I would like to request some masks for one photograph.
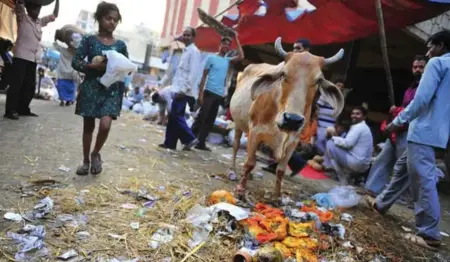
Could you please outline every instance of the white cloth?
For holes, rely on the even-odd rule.
[[[356,160],[360,161],[360,164],[366,165],[370,165],[372,159],[373,147],[373,139],[372,134],[370,129],[367,125],[365,121],[360,122],[360,123],[352,125],[348,133],[345,138],[334,136],[332,138],[333,142],[339,147],[348,150],[349,154],[353,156]]]
[[[100,83],[107,88],[113,84],[117,82],[124,82],[124,79],[129,75],[137,71],[137,66],[134,64],[126,57],[122,54],[114,50],[107,51],[103,51],[103,53],[107,58],[107,66],[105,74],[100,78]]]
[[[61,46],[58,42],[54,42],[53,46],[60,54],[60,60],[57,68],[58,78],[59,79],[71,80],[75,80],[77,78],[76,74],[77,74],[75,70],[72,67],[72,60],[75,54],[75,50],[71,51],[73,49],[70,49],[66,47]]]
[[[200,52],[194,43],[186,47],[180,59],[180,62],[173,81],[173,91],[176,93],[183,93],[188,96],[193,96],[191,97],[197,98],[198,94],[198,84],[199,74],[204,71],[200,66],[202,60]]]

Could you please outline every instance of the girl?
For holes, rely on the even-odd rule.
[[[92,63],[93,58],[97,56],[103,56],[102,51],[109,50],[115,50],[128,57],[127,47],[124,42],[113,37],[113,32],[121,19],[121,15],[117,6],[111,3],[101,2],[97,7],[94,17],[99,25],[99,30],[97,35],[83,37],[82,41],[76,52],[72,65],[74,69],[85,74],[85,79],[80,85],[80,92],[77,98],[76,110],[75,113],[83,117],[83,148],[84,162],[77,170],[77,175],[88,175],[89,171],[95,175],[102,173],[102,162],[100,152],[108,136],[112,121],[116,119],[120,114],[122,100],[124,89],[124,82],[119,82],[114,84],[107,89],[101,85],[97,79],[103,75],[106,69],[106,62]],[[95,122],[96,118],[100,119],[99,128],[94,149],[90,152]],[[85,62],[86,56],[89,62]]]

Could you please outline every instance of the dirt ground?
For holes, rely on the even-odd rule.
[[[34,100],[32,106],[34,112],[41,116],[37,118],[23,118],[19,121],[0,120],[0,174],[2,182],[0,186],[0,210],[5,211],[15,207],[20,200],[20,195],[16,189],[22,183],[30,179],[51,178],[66,184],[70,184],[80,189],[92,184],[103,185],[117,185],[130,179],[145,180],[163,184],[174,183],[192,183],[207,195],[217,189],[233,190],[235,182],[215,179],[210,176],[226,173],[230,162],[231,148],[213,147],[213,153],[205,153],[196,151],[186,152],[171,152],[156,148],[164,139],[164,129],[141,120],[142,117],[127,112],[118,120],[114,122],[110,136],[103,150],[104,171],[101,175],[81,177],[75,175],[75,170],[82,160],[81,145],[82,119],[74,114],[74,107],[60,107],[53,102]],[[375,215],[363,207],[358,207],[349,213],[375,224],[387,232],[401,233],[401,224],[413,228],[412,211],[397,205],[385,219]],[[285,180],[284,188],[292,193],[305,192],[311,194],[327,191],[336,184],[332,181],[313,181],[298,178],[291,180]],[[445,245],[441,254],[417,257],[415,251],[392,248],[391,252],[397,253],[407,261],[450,261],[447,250],[450,243],[444,236]],[[271,191],[274,187],[274,176],[264,173],[263,179],[249,181],[250,190]],[[442,216],[441,230],[450,234],[450,201],[448,196],[441,196]],[[0,94],[0,114],[3,115],[5,96]],[[240,152],[239,162],[241,166],[246,153]],[[369,241],[376,243],[377,235],[368,236]],[[0,225],[0,231],[4,231],[7,225],[4,220]],[[69,168],[69,171],[61,171],[61,167]],[[255,172],[262,172],[259,167]]]

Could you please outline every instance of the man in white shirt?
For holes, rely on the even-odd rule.
[[[365,121],[367,113],[366,109],[362,107],[355,107],[352,111],[351,115],[352,125],[345,138],[336,136],[331,137],[326,144],[325,160],[324,165],[326,169],[333,169],[337,175],[341,185],[348,185],[348,175],[352,173],[361,173],[366,171],[369,169],[371,162],[373,150],[373,139],[371,131]]]
[[[179,65],[174,78],[172,88],[175,95],[172,103],[167,126],[165,140],[163,144],[159,145],[160,147],[175,150],[177,145],[178,139],[185,145],[184,149],[189,150],[198,143],[198,141],[192,131],[188,126],[186,122],[185,115],[186,105],[189,99],[196,98],[198,94],[198,68],[201,62],[201,53],[195,45],[194,42],[196,32],[194,28],[189,27],[184,30],[182,39],[186,47],[181,57]]]

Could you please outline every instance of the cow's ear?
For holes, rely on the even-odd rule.
[[[251,94],[252,100],[254,100],[260,95],[267,92],[280,85],[282,81],[283,77],[283,71],[279,71],[262,75],[254,82],[251,88]]]
[[[318,83],[320,92],[326,102],[327,102],[334,108],[333,115],[336,117],[341,113],[344,107],[344,97],[340,89],[331,82],[322,77],[322,78],[319,79]]]

